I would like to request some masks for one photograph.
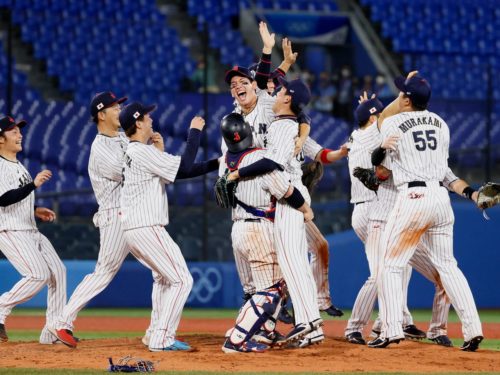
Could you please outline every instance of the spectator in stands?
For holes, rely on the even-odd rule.
[[[203,58],[200,58],[198,61],[197,67],[193,74],[190,78],[192,91],[203,93],[205,88],[204,79],[205,81],[205,62]],[[209,55],[208,60],[207,83],[206,81],[207,92],[212,93],[218,93],[219,89],[215,82],[214,71],[213,57]]]
[[[370,75],[364,75],[361,84],[359,87],[359,92],[355,93],[355,97],[361,96],[363,92],[367,92],[372,93],[374,90],[373,77]]]
[[[352,99],[354,96],[354,85],[351,70],[349,66],[343,66],[340,73],[340,77],[338,85],[338,93],[337,100],[335,106],[335,115],[346,120],[346,121],[351,122],[352,120]]]
[[[315,77],[308,69],[304,69],[300,74],[299,78],[304,82],[310,87],[313,87],[315,84]]]
[[[328,72],[322,72],[319,77],[318,84],[313,92],[313,106],[316,110],[328,113],[332,113],[334,106],[334,101],[337,94],[337,89],[333,84],[331,80],[330,76]]]
[[[379,73],[376,77],[373,91],[376,95],[381,100],[384,102],[387,101],[393,97],[393,95],[392,91],[385,78],[382,74]]]

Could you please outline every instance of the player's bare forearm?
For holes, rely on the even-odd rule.
[[[449,186],[452,191],[459,195],[463,196],[464,198],[468,198],[474,201],[475,202],[477,202],[478,192],[472,189],[467,182],[461,179],[460,179],[453,181]]]
[[[348,155],[348,150],[345,144],[338,149],[339,150],[334,150],[324,149],[317,154],[315,158],[315,160],[319,161],[324,164],[329,164],[340,160]]]
[[[396,97],[390,104],[386,106],[380,115],[378,120],[377,121],[377,125],[380,129],[384,120],[389,117],[395,115],[399,113],[398,102],[398,98]]]

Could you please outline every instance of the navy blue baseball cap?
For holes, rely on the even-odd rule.
[[[22,128],[28,123],[24,120],[17,122],[11,117],[9,116],[5,116],[0,119],[0,134],[1,134],[6,131],[10,130],[17,126],[17,127]]]
[[[355,115],[358,123],[366,123],[371,115],[375,115],[381,113],[384,108],[384,106],[380,100],[376,98],[372,98],[359,104],[355,111]]]
[[[408,79],[402,76],[396,78],[394,81],[395,86],[402,92],[408,96],[414,104],[424,106],[429,102],[431,95],[431,89],[430,85],[427,80],[422,77],[418,75],[416,75]]]
[[[254,72],[253,76],[251,71],[247,68],[239,66],[234,66],[231,70],[227,71],[225,75],[225,81],[228,85],[231,83],[231,79],[235,76],[239,76],[248,78],[250,81],[254,81],[255,72]]]
[[[125,131],[132,127],[140,116],[147,114],[155,110],[158,107],[155,105],[144,106],[141,102],[132,102],[124,107],[120,112],[119,117],[119,121],[121,126]]]
[[[301,110],[307,106],[311,98],[311,93],[309,88],[302,80],[298,79],[293,80],[289,82],[284,79],[281,75],[278,79],[281,86],[286,88],[288,96],[289,94],[292,98],[292,104]]]
[[[98,112],[106,108],[108,108],[116,104],[120,104],[126,101],[128,97],[117,98],[112,92],[109,91],[105,92],[97,93],[93,98],[90,105],[90,112],[92,117],[95,118]]]

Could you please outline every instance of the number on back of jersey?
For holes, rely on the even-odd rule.
[[[436,130],[432,129],[433,130],[425,130],[413,131],[412,133],[416,149],[419,151],[425,151],[427,148],[431,150],[437,150],[437,145]]]

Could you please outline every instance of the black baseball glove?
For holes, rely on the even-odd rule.
[[[230,172],[227,170],[226,174],[218,178],[214,185],[214,189],[215,197],[217,205],[223,208],[235,208],[236,206],[237,200],[235,195],[238,182],[236,180],[230,181],[227,178]]]
[[[324,169],[322,163],[318,161],[311,162],[302,164],[302,173],[303,171],[302,180],[303,185],[307,187],[310,194],[314,188],[323,176]]]
[[[361,181],[366,188],[373,191],[377,191],[380,184],[380,181],[376,175],[374,170],[370,168],[366,169],[367,168],[356,167],[353,171],[353,175]]]

